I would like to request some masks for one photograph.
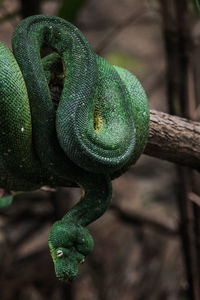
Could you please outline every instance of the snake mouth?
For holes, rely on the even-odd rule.
[[[71,284],[72,282],[73,281],[68,278],[62,277],[57,277],[58,279],[59,280],[63,282],[64,283]]]

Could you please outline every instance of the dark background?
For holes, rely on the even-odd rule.
[[[16,197],[14,204],[0,211],[0,300],[20,299],[41,300],[45,299],[52,300],[144,300],[175,300],[198,299],[199,261],[199,207],[188,203],[188,193],[194,191],[198,194],[199,177],[196,173],[175,167],[173,164],[142,155],[136,165],[125,174],[113,182],[113,205],[101,218],[88,227],[96,243],[94,250],[81,267],[77,279],[70,285],[66,285],[56,280],[47,242],[49,229],[53,222],[63,216],[66,212],[80,197],[80,189],[60,188],[56,191],[50,189],[28,193]],[[12,33],[15,27],[23,17],[37,13],[59,15],[73,22],[84,33],[91,43],[95,51],[106,58],[113,64],[124,67],[133,72],[141,81],[147,93],[151,108],[184,116],[180,108],[186,104],[179,102],[180,92],[173,94],[174,86],[170,86],[169,78],[175,78],[169,72],[175,73],[178,84],[184,84],[184,79],[179,80],[185,65],[191,72],[193,86],[189,85],[189,94],[193,95],[195,90],[195,99],[189,96],[189,114],[192,119],[199,120],[200,110],[198,99],[198,67],[199,33],[199,17],[192,3],[184,6],[185,1],[178,1],[184,5],[177,8],[172,0],[162,1],[128,0],[48,1],[0,0],[0,40],[10,47]],[[186,32],[186,43],[183,38],[182,50],[177,50],[180,32]],[[176,65],[181,51],[187,54],[185,60]],[[185,19],[176,24],[179,12]],[[185,52],[184,44],[189,45]],[[181,31],[180,24],[185,26]],[[174,62],[170,70],[170,62]],[[169,93],[171,98],[172,105],[169,100]]]

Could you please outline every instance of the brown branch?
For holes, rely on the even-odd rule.
[[[192,121],[182,118],[153,110],[150,110],[150,126],[148,142],[146,147],[144,153],[158,158],[190,167],[200,171],[200,123]]]
[[[200,207],[200,196],[199,196],[196,194],[192,192],[190,192],[188,196],[188,199]]]

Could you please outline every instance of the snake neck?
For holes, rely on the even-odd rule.
[[[103,214],[110,204],[111,198],[111,186],[110,179],[103,176],[98,175],[94,178],[89,175],[87,178],[82,175],[78,180],[82,185],[83,191],[81,199],[60,221],[58,221],[53,225],[49,235],[49,245],[55,268],[56,276],[62,280],[72,280],[76,277],[80,263],[82,263],[87,255],[92,251],[94,242],[91,236],[85,226],[95,220]]]
[[[85,227],[92,222],[100,217],[106,210],[109,206],[112,198],[112,188],[111,181],[109,176],[88,174],[87,177],[81,175],[78,179],[78,183],[82,190],[81,200],[62,218],[62,222],[66,223],[73,222]]]

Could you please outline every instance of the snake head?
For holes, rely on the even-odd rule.
[[[54,223],[49,234],[49,238],[48,238],[51,255],[54,263],[54,266],[57,278],[63,281],[70,282],[75,278],[78,272],[79,266],[85,260],[85,256],[91,252],[93,248],[93,240],[87,229],[79,225],[61,220]]]

